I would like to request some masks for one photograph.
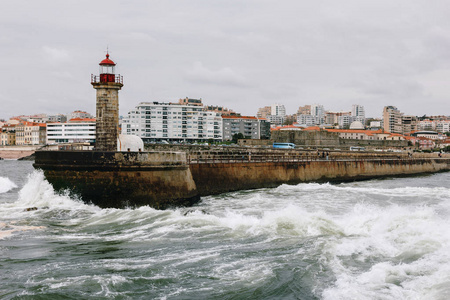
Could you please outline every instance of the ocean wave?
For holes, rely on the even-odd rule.
[[[4,177],[0,177],[0,194],[3,193],[5,193],[15,188],[17,188],[17,185],[8,178]]]
[[[343,229],[344,236],[336,241],[328,241],[326,250],[330,259],[329,265],[336,277],[336,281],[332,287],[325,288],[322,295],[324,299],[439,299],[431,295],[444,295],[450,291],[448,284],[450,280],[450,234],[448,230],[450,223],[446,217],[436,214],[435,210],[429,207],[409,207],[394,205],[383,208],[365,204],[359,204],[351,211],[335,222]]]
[[[389,188],[383,187],[373,187],[373,184],[359,184],[365,186],[357,186],[355,183],[351,184],[341,184],[319,183],[303,183],[295,185],[290,185],[284,184],[273,190],[280,193],[287,192],[300,192],[305,191],[312,192],[310,191],[325,192],[333,191],[342,192],[350,192],[360,194],[374,194],[405,197],[412,196],[441,196],[450,197],[450,188],[446,187],[422,187],[418,186],[398,187]]]

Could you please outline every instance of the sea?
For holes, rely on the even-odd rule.
[[[146,207],[119,209],[102,209],[65,193],[56,193],[40,171],[34,169],[30,161],[2,160],[0,164],[0,299],[329,299],[450,299],[450,172],[411,177],[391,177],[382,179],[342,183],[309,183],[235,192],[205,197],[195,206],[161,210]]]

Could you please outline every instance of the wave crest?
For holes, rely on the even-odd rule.
[[[15,188],[17,188],[17,185],[8,178],[4,177],[0,177],[0,194],[3,193],[5,193]]]

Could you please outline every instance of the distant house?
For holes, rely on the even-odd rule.
[[[0,145],[4,145],[2,146],[9,145],[13,145],[17,144],[15,142],[16,137],[15,134],[15,125],[6,124],[5,123],[1,129],[0,136]]]
[[[46,130],[46,124],[41,123],[25,122],[21,122],[15,126],[15,140],[16,145],[41,145],[45,144]]]

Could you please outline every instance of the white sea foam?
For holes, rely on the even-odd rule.
[[[404,197],[417,196],[429,196],[430,194],[437,196],[450,197],[450,188],[444,187],[419,187],[415,186],[407,187],[396,187],[392,188],[380,187],[375,187],[371,184],[365,182],[363,183],[339,184],[335,185],[328,183],[318,184],[320,183],[304,183],[296,185],[288,185],[284,184],[274,190],[280,193],[293,192],[328,192],[332,191],[341,192],[350,192],[360,194],[373,194]]]
[[[8,178],[4,177],[0,177],[0,194],[3,193],[5,193],[15,188],[17,188],[17,185]]]
[[[345,236],[336,242],[330,240],[327,250],[331,259],[330,265],[337,279],[334,286],[324,290],[323,295],[324,299],[447,299],[443,297],[449,293],[450,271],[450,223],[448,218],[439,216],[431,207],[409,207],[394,205],[384,208],[375,207],[371,205],[361,204],[335,222],[344,230]],[[361,266],[372,260],[381,261],[365,268],[355,269],[352,262],[356,260]]]
[[[85,204],[81,201],[72,198],[67,195],[61,195],[55,192],[53,188],[45,179],[42,171],[36,171],[36,170],[28,175],[28,178],[26,183],[18,193],[18,197],[16,201],[1,204],[0,208],[0,219],[13,221],[18,220],[31,215],[45,213],[63,214],[72,216],[67,222],[77,222],[77,215],[82,211],[86,211],[90,213],[94,213],[100,210],[98,207]]]

